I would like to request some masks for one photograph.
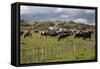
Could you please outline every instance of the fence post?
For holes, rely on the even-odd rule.
[[[56,58],[58,58],[58,46],[56,46]]]
[[[22,54],[22,58],[23,56],[22,60],[24,63],[25,57],[24,52],[25,52],[23,48]]]
[[[73,46],[74,53],[76,50],[76,46],[74,42],[73,44],[74,48]]]
[[[64,55],[66,55],[66,46],[64,46]]]
[[[47,60],[48,55],[47,51],[47,47],[45,47],[45,59]]]
[[[50,55],[50,58],[52,58],[52,47],[50,47],[50,53],[51,51]]]
[[[73,42],[73,53],[75,53],[77,50],[77,43],[75,42]],[[76,55],[77,54],[73,54],[73,57],[76,57]]]
[[[57,46],[55,46],[55,58],[57,58]]]
[[[60,57],[62,57],[62,47],[60,47]]]
[[[38,61],[37,61],[39,64],[40,60],[40,48],[37,48],[38,52]]]
[[[79,50],[79,40],[77,43],[76,51],[78,52]]]
[[[33,58],[34,61],[33,62],[37,61],[36,60],[35,56],[36,58],[35,54],[36,52],[35,51],[36,49],[34,47],[33,54],[34,58],[33,56],[34,60]]]
[[[44,49],[46,48],[42,47],[42,62],[44,62]]]
[[[30,63],[30,47],[28,50],[28,63]]]
[[[55,55],[56,51],[55,52],[56,48],[55,46],[54,49],[54,53],[53,58],[55,58],[55,57],[56,53]]]

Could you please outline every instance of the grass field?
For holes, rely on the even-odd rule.
[[[40,36],[40,34],[38,33],[34,33],[33,31],[32,36],[33,37],[29,37],[23,38],[23,36],[19,37],[21,38],[20,45],[20,62],[21,64],[34,63],[41,63],[52,62],[65,61],[69,61],[84,60],[93,60],[95,57],[95,34],[92,34],[92,39],[88,39],[84,40],[82,38],[76,39],[78,38],[74,39],[74,35],[70,36],[69,37],[64,39],[59,42],[58,41],[58,37],[56,36],[57,37],[52,37]]]

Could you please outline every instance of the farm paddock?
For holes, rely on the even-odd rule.
[[[71,61],[86,60],[94,60],[95,58],[95,33],[93,33],[91,39],[88,39],[84,40],[81,38],[77,39],[79,38],[74,39],[74,35],[70,36],[67,39],[67,37],[59,42],[57,41],[58,37],[57,36],[53,37],[46,36],[42,36],[38,33],[36,33],[32,32],[32,35],[29,37],[23,38],[25,37],[23,35],[19,37],[21,38],[20,41],[20,63],[22,64],[35,63],[39,63],[54,62],[67,61]]]

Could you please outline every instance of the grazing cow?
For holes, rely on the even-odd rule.
[[[68,33],[69,35],[73,35],[73,31],[68,31]]]
[[[24,36],[24,38],[28,36],[32,36],[32,35],[31,31],[28,31]]]
[[[51,36],[49,37],[57,36],[57,33],[55,32],[46,31],[42,31],[41,34],[41,36]]]
[[[92,32],[88,31],[89,32],[84,32],[80,31],[80,32],[75,34],[74,38],[80,38],[80,37],[84,39],[88,38],[91,39]]]
[[[83,39],[89,38],[90,40],[91,38],[91,36],[92,32],[88,31],[89,32],[84,32],[83,35]]]
[[[55,32],[50,32],[49,36],[51,37],[58,36],[60,34],[58,32],[54,31]]]
[[[61,40],[59,39],[63,39],[71,35],[69,32],[64,32],[61,34],[60,35],[58,38],[58,42]]]
[[[83,37],[83,32],[79,32],[75,34],[74,38],[78,38]]]
[[[73,33],[76,33],[78,31],[73,31]]]
[[[35,34],[36,33],[40,32],[38,30],[34,30]]]
[[[41,36],[47,36],[48,34],[49,33],[45,31],[41,31]]]
[[[87,32],[91,32],[91,34],[95,32],[93,31],[89,31]]]
[[[59,36],[59,40],[60,39],[64,38],[65,35],[68,36],[72,35],[72,31],[41,31],[41,36],[48,36],[52,37]]]
[[[24,32],[22,30],[20,33],[20,36],[24,34]]]

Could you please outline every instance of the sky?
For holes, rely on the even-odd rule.
[[[75,22],[82,23],[91,24],[89,25],[94,25],[95,23],[95,10],[91,9],[84,9],[70,8],[66,8],[52,7],[47,7],[33,6],[24,6],[24,5],[20,7],[20,15],[21,19],[28,20],[62,20],[71,21],[71,20]]]

